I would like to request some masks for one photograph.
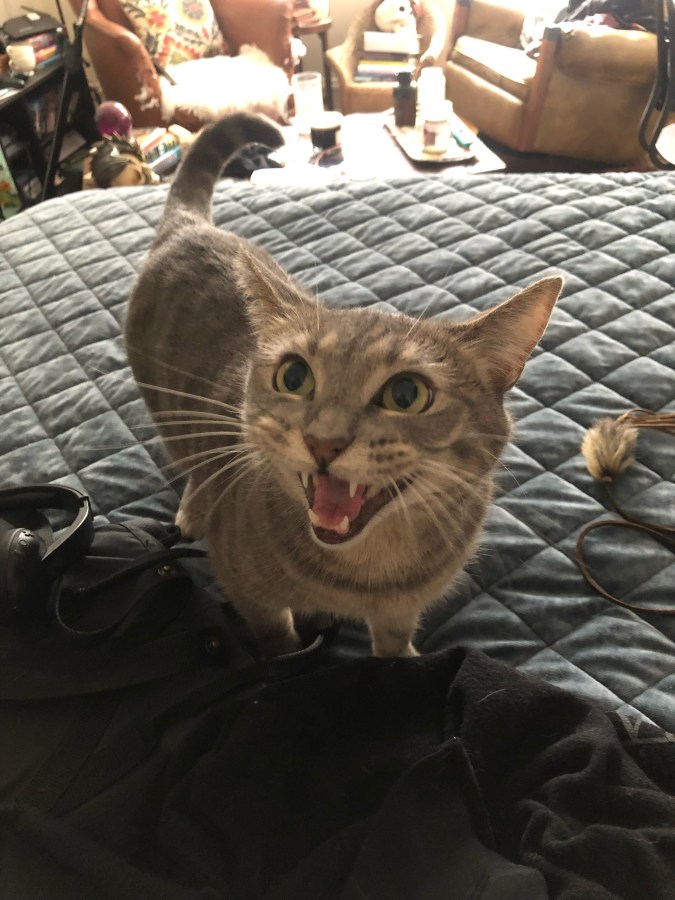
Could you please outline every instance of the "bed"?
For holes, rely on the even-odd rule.
[[[666,173],[457,176],[272,189],[225,181],[218,186],[214,206],[215,222],[264,245],[290,272],[333,304],[390,306],[417,315],[465,317],[507,298],[518,287],[547,274],[563,273],[566,284],[548,329],[508,401],[518,425],[500,470],[499,487],[479,553],[455,588],[427,615],[417,643],[424,652],[457,646],[471,647],[621,714],[637,714],[666,729],[675,730],[675,624],[672,617],[633,613],[602,598],[582,578],[574,554],[579,529],[609,512],[602,489],[589,475],[578,447],[586,431],[599,416],[617,416],[634,407],[675,411],[675,175]],[[179,497],[126,362],[120,331],[132,282],[153,235],[167,191],[162,187],[87,192],[41,204],[0,225],[0,407],[0,482],[15,485],[56,480],[88,493],[99,521],[144,515],[170,520]],[[665,547],[634,532],[606,532],[589,538],[588,555],[593,572],[611,590],[636,603],[674,608],[675,558]],[[616,485],[617,498],[637,516],[675,520],[675,441],[658,431],[640,435],[638,460]],[[351,654],[367,653],[366,633],[346,625],[338,639]]]

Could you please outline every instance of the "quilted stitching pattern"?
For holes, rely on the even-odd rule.
[[[216,223],[262,243],[296,276],[335,305],[388,304],[415,314],[466,316],[500,301],[531,280],[559,271],[567,283],[549,328],[510,398],[518,422],[516,442],[505,455],[499,496],[490,515],[482,549],[455,590],[428,613],[420,643],[426,651],[467,643],[613,709],[638,711],[664,727],[675,728],[675,626],[670,620],[639,616],[610,604],[587,588],[572,559],[576,537],[582,525],[606,513],[601,493],[586,471],[578,450],[581,437],[597,416],[618,414],[633,406],[675,410],[675,177],[666,173],[604,175],[535,175],[356,183],[315,189],[257,189],[245,184],[219,186],[214,206]],[[160,214],[165,188],[86,193],[41,205],[0,227],[0,413],[0,479],[15,484],[54,479],[87,490],[99,516],[114,519],[137,513],[170,518],[178,500],[128,369],[119,333],[129,291]],[[672,604],[675,563],[666,549],[627,532],[588,544],[593,566],[607,586],[639,603]],[[617,490],[621,501],[639,515],[667,520],[675,506],[675,452],[671,439],[655,433],[640,437],[639,460]],[[366,644],[363,631],[349,635],[357,651]]]

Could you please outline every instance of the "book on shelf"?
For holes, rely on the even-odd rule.
[[[21,43],[27,43],[31,45],[37,54],[38,51],[51,47],[60,47],[63,42],[63,34],[58,30],[38,34],[22,39]]]
[[[23,206],[23,201],[19,189],[13,176],[3,149],[2,145],[0,145],[0,218],[5,219],[10,217],[20,211]]]
[[[26,104],[32,124],[38,139],[44,139],[53,133],[56,124],[56,120],[58,99],[58,89],[52,89],[44,91],[36,96],[31,97],[26,100]]]
[[[55,45],[54,46],[35,51],[36,65],[36,70],[39,70],[49,63],[53,62],[57,59],[61,58],[60,48]]]

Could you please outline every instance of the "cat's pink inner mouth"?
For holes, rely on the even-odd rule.
[[[375,491],[366,484],[355,485],[328,475],[314,475],[309,478],[305,491],[309,505],[309,518],[315,534],[322,542],[331,544],[342,543],[359,533],[376,512],[384,506],[394,495],[387,488]]]

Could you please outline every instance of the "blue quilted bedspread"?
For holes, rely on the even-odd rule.
[[[274,189],[222,183],[215,198],[215,222],[261,243],[301,281],[320,291],[329,303],[352,305],[386,303],[414,314],[465,316],[509,297],[516,288],[547,274],[563,273],[566,283],[549,328],[509,400],[518,422],[515,443],[508,450],[481,551],[455,589],[428,616],[417,644],[426,652],[453,645],[469,645],[613,709],[641,713],[664,727],[675,730],[675,624],[670,618],[636,614],[608,602],[586,585],[574,560],[575,541],[582,526],[608,513],[602,492],[586,470],[578,445],[596,417],[617,415],[633,407],[675,411],[675,177],[670,174],[484,176],[357,183],[331,187]],[[126,362],[119,328],[135,273],[150,242],[165,198],[165,187],[90,192],[42,204],[0,226],[0,481],[17,485],[40,481],[64,481],[89,493],[98,516],[115,519],[138,514],[170,519],[178,499]],[[634,533],[603,530],[587,546],[592,568],[610,590],[638,604],[675,607],[675,559],[664,547]],[[675,440],[658,432],[641,432],[638,460],[617,486],[617,496],[632,513],[675,524]],[[357,652],[366,651],[366,636],[355,629],[345,635]]]

